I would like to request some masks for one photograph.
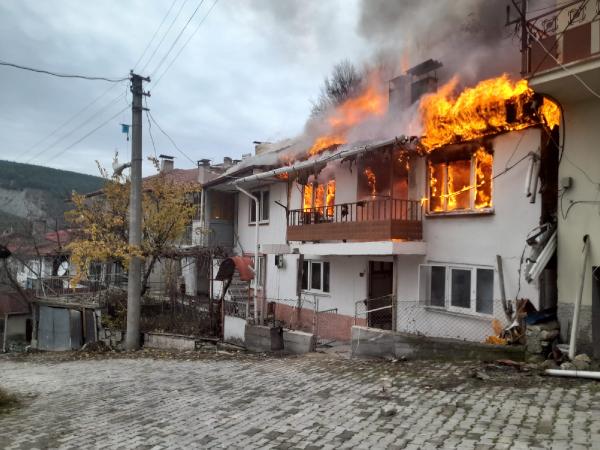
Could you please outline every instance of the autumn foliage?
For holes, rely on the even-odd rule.
[[[76,207],[67,213],[67,219],[77,231],[76,237],[69,246],[72,262],[77,268],[78,278],[86,278],[91,262],[120,261],[126,269],[132,256],[141,256],[145,261],[144,282],[143,291],[154,264],[171,249],[184,234],[186,226],[190,224],[196,208],[191,200],[191,193],[200,189],[197,185],[175,182],[164,175],[160,174],[144,180],[144,192],[142,201],[143,215],[142,247],[130,246],[128,240],[128,212],[130,183],[128,179],[122,178],[107,179],[100,194],[94,196],[74,194],[72,199]]]

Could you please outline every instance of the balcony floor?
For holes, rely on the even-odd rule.
[[[293,249],[298,249],[299,253],[307,255],[324,256],[336,256],[334,255],[349,256],[366,255],[373,256],[406,255],[425,255],[427,250],[427,244],[422,241],[406,241],[402,242],[386,241],[378,241],[376,242],[349,242],[345,243],[341,242],[331,243],[311,243],[292,245]]]

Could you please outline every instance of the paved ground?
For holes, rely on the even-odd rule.
[[[31,356],[22,360],[0,359],[0,385],[25,398],[23,407],[0,416],[0,448],[202,448],[206,447],[241,448],[273,447],[286,448],[568,448],[600,448],[600,384],[575,380],[558,380],[496,367],[483,368],[482,380],[471,377],[474,365],[460,365],[424,363],[390,363],[353,361],[322,355],[297,358],[275,358],[217,355],[191,360],[117,357],[63,362]],[[397,408],[396,415],[384,416],[381,408],[387,405]]]

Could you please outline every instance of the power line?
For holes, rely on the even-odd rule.
[[[169,26],[152,53],[140,71],[140,72],[144,72],[147,67],[152,60],[158,50],[162,45],[166,37],[169,33],[179,16],[188,0],[184,0],[181,5],[175,16],[171,22]]]
[[[168,57],[175,46],[189,25],[191,21],[197,13],[200,8],[203,4],[205,0],[200,0],[197,6],[193,12],[190,16],[185,24],[178,34],[166,53],[165,53],[152,73],[152,75],[156,74],[160,67]]]
[[[95,104],[107,94],[117,86],[117,84],[113,84],[99,96],[71,116],[64,122],[48,134],[43,138],[32,145],[22,152],[19,156],[20,158],[24,158],[30,151],[37,147],[44,142],[64,128],[70,123],[77,118]]]
[[[152,134],[150,118],[148,113],[149,111],[146,98],[144,98],[146,105],[146,111],[145,109],[148,125],[148,131],[151,141],[154,151],[154,157],[157,158],[157,152],[155,142]]]
[[[105,81],[109,82],[116,83],[128,80],[130,77],[118,78],[119,79],[113,78],[99,77],[60,73],[49,71],[42,69],[38,69],[20,65],[1,60],[0,61],[0,65],[5,66],[11,67],[23,70],[35,72],[49,75],[62,78],[73,78],[89,80],[96,81]]]
[[[182,52],[192,39],[198,31],[203,23],[207,18],[215,7],[219,0],[215,0],[205,15],[200,21],[196,28],[188,38],[181,48],[180,48],[178,52],[165,69],[155,83],[154,85],[155,89],[160,81],[178,58]]]
[[[44,164],[47,164],[54,159],[55,159],[94,133],[98,130],[103,127],[111,121],[118,117],[121,113],[130,108],[130,105],[128,105],[122,109],[105,121],[68,146],[63,149],[52,157],[44,162]]]
[[[135,69],[144,57],[146,53],[154,41],[159,32],[166,20],[174,6],[177,1],[178,0],[173,0],[168,10],[164,16],[158,27],[155,31],[151,39],[147,45],[139,58],[136,62],[133,67],[133,71],[135,71]]]
[[[78,130],[89,123],[104,111],[121,99],[126,94],[122,93],[117,96],[78,125],[65,134],[60,137],[49,145],[45,147],[33,156],[27,159],[26,163],[29,163],[57,145],[59,143],[70,136]]]
[[[195,166],[196,162],[190,158],[187,154],[180,149],[174,141],[160,126],[156,121],[151,113],[148,110],[148,114],[152,121],[157,127],[161,133],[165,135],[176,149],[178,151],[193,164],[194,164]]]

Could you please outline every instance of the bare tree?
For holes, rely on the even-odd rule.
[[[325,78],[317,100],[312,102],[311,117],[317,117],[323,114],[329,108],[340,104],[355,93],[362,83],[363,77],[353,64],[348,60],[343,60],[334,65],[331,75]]]

